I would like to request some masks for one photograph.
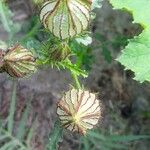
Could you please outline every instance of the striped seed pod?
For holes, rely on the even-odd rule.
[[[46,2],[42,6],[40,14],[40,19],[43,24],[45,28],[49,29],[53,34],[54,35],[60,39],[72,38],[74,36],[79,34],[88,27],[89,22],[90,18],[91,4],[92,3],[91,0],[50,0]]]
[[[6,72],[12,77],[15,77],[20,78],[25,77],[25,76],[30,74],[36,71],[35,58],[33,56],[32,52],[30,51],[18,44],[14,45],[14,46],[9,48],[6,53],[4,57],[3,58],[4,63],[3,67]]]
[[[58,104],[57,113],[60,119],[60,121],[63,127],[72,131],[76,131],[81,134],[86,134],[86,132],[88,129],[92,129],[98,122],[101,116],[101,107],[99,101],[98,99],[97,101],[95,94],[90,93],[89,91],[85,91],[73,89],[67,92],[66,92],[62,99]]]

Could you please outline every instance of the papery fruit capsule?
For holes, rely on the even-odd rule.
[[[50,0],[46,2],[42,6],[40,14],[40,19],[43,24],[45,28],[49,29],[55,36],[61,39],[71,38],[72,37],[78,34],[79,34],[88,27],[89,22],[90,18],[91,2],[91,0]]]
[[[31,51],[30,51],[22,46],[18,44],[14,45],[14,46],[9,48],[6,53],[3,59],[4,61],[4,68],[5,70],[10,76],[15,77],[21,78],[32,73],[36,71],[35,59]]]
[[[58,104],[57,113],[60,119],[61,124],[66,128],[74,132],[75,131],[76,131],[82,134],[85,134],[88,129],[92,129],[98,122],[101,116],[101,108],[99,100],[96,99],[96,95],[87,91],[73,89],[69,91],[65,93],[65,94]]]

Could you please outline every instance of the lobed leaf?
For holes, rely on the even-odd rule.
[[[137,36],[133,39],[129,40],[129,43],[122,52],[122,53],[117,60],[123,65],[125,66],[125,70],[126,69],[132,70],[135,74],[135,78],[134,79],[141,82],[148,81],[150,81],[150,63],[149,65],[150,59],[150,14],[150,1],[148,0],[133,0],[135,1],[129,0],[110,0],[111,3],[115,9],[124,9],[132,13],[134,19],[134,23],[139,23],[143,28],[143,32],[138,36]]]

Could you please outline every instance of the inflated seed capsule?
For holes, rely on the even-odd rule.
[[[98,122],[98,121],[101,117],[101,110],[100,101],[96,99],[96,95],[87,91],[73,89],[65,93],[63,97],[58,104],[57,111],[60,121],[63,127],[72,131],[77,131],[78,133],[85,134],[88,129],[92,129]]]
[[[3,67],[4,69],[10,76],[20,78],[25,77],[25,76],[30,74],[36,71],[36,68],[35,59],[31,51],[18,44],[14,45],[14,46],[9,48],[3,58],[4,63]]]
[[[78,34],[79,34],[88,27],[89,22],[90,18],[91,2],[91,0],[50,0],[46,2],[45,2],[42,7],[40,13],[40,19],[43,24],[45,28],[49,29],[55,36],[61,39],[64,39],[73,37]]]

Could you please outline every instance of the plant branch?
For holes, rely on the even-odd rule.
[[[77,75],[72,72],[72,76],[73,78],[77,89],[81,89],[80,81],[79,80]]]

